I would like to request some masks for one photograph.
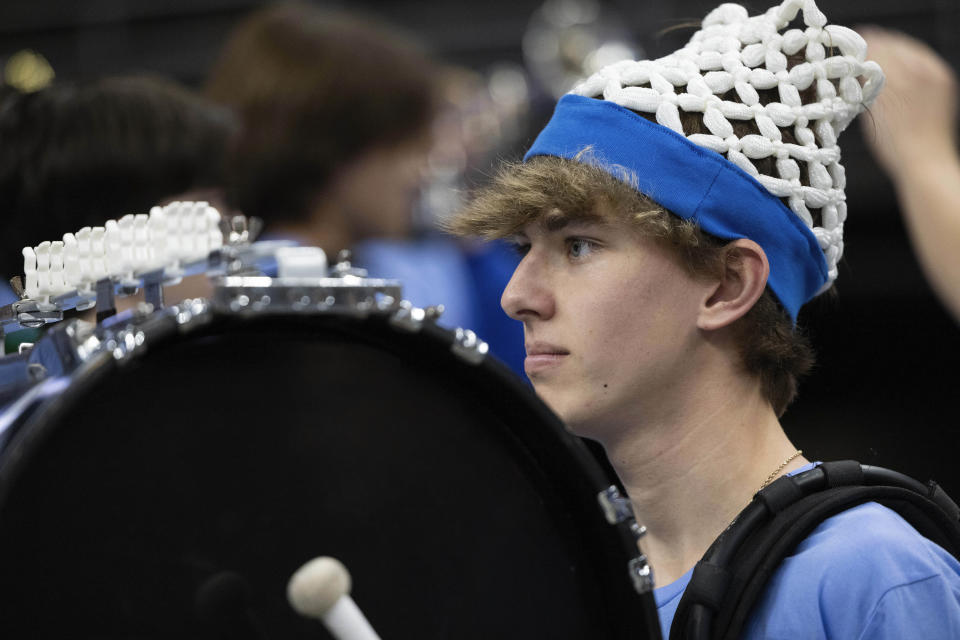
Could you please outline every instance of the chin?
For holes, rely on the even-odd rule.
[[[535,384],[535,389],[540,398],[561,420],[569,431],[577,435],[588,435],[580,431],[589,431],[589,416],[585,416],[582,405],[571,399],[568,394],[553,393]]]
[[[567,394],[551,393],[547,390],[534,385],[538,395],[561,420],[568,431],[577,436],[592,439],[602,442],[611,430],[610,420],[604,420],[588,402],[581,402]]]

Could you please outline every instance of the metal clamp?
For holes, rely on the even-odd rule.
[[[445,306],[441,304],[429,306],[424,308],[424,315],[425,313],[424,321],[429,322],[437,322],[443,314],[445,310]]]
[[[344,249],[339,252],[335,264],[331,267],[330,272],[331,277],[340,278],[347,276],[354,276],[360,278],[367,278],[368,274],[367,270],[362,268],[356,267],[352,265],[352,251]]]
[[[641,555],[628,561],[628,569],[630,577],[636,591],[641,594],[648,593],[654,590],[654,583],[653,572],[645,555]]]
[[[441,304],[422,308],[416,307],[410,302],[405,299],[394,305],[395,309],[390,321],[393,325],[413,333],[417,332],[426,323],[433,323],[437,322],[444,312],[446,308]]]
[[[471,364],[476,365],[480,364],[484,359],[489,350],[489,346],[472,331],[467,329],[457,328],[454,334],[454,341],[451,347],[451,351],[457,356]]]
[[[216,279],[212,305],[221,311],[246,315],[280,313],[321,313],[365,317],[372,313],[388,313],[394,309],[402,291],[400,284],[396,280],[365,279],[354,276],[345,276],[341,278],[271,278],[263,276],[227,276]]]
[[[597,495],[598,501],[606,519],[609,524],[614,525],[631,520],[635,521],[635,516],[629,499],[622,496],[616,486],[612,485]]]
[[[647,528],[637,522],[630,500],[622,495],[616,486],[612,485],[597,494],[598,502],[608,523],[612,525],[626,524],[634,541],[638,542],[647,532]],[[653,572],[645,555],[641,554],[628,562],[628,570],[633,586],[638,593],[643,594],[652,591],[654,587]]]
[[[39,328],[49,323],[58,322],[63,319],[63,311],[54,307],[31,300],[25,300],[11,304],[13,321],[24,328]]]
[[[146,339],[145,332],[141,329],[131,326],[123,329],[107,341],[107,348],[110,349],[114,359],[123,362],[127,361],[139,348],[143,346]]]
[[[389,321],[391,325],[411,333],[418,333],[426,319],[426,314],[425,310],[414,306],[408,301],[404,300],[399,302],[396,310],[391,316]]]

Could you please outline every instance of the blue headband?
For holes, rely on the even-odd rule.
[[[624,168],[635,174],[639,191],[681,218],[694,220],[706,232],[725,241],[748,237],[762,246],[770,265],[769,286],[794,321],[801,306],[817,294],[827,280],[827,265],[816,238],[803,221],[751,176],[717,153],[692,143],[683,136],[612,102],[568,94],[558,102],[553,116],[523,159],[544,155],[573,159],[585,150],[589,151],[579,160],[597,164],[619,179],[617,168]]]

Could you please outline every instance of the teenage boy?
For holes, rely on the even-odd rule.
[[[811,465],[785,435],[779,421],[814,357],[795,321],[800,306],[830,286],[836,276],[846,210],[837,136],[874,99],[884,80],[878,65],[865,61],[865,41],[850,29],[829,25],[812,0],[788,0],[760,16],[748,17],[745,8],[727,3],[710,13],[686,47],[660,60],[616,63],[585,81],[559,102],[553,117],[520,164],[507,166],[452,225],[455,232],[514,239],[523,257],[501,299],[505,312],[525,325],[526,370],[538,393],[575,433],[601,442],[648,531],[643,544],[661,586],[655,594],[665,636],[696,561],[761,487]],[[745,626],[744,638],[960,638],[960,566],[948,553],[923,537],[894,512],[871,502],[825,520],[780,566]]]

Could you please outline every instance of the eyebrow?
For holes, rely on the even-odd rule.
[[[545,229],[550,232],[555,232],[560,230],[571,224],[582,223],[605,224],[607,220],[603,217],[593,213],[579,213],[573,216],[557,211],[553,211],[544,215],[542,219],[542,224]]]

